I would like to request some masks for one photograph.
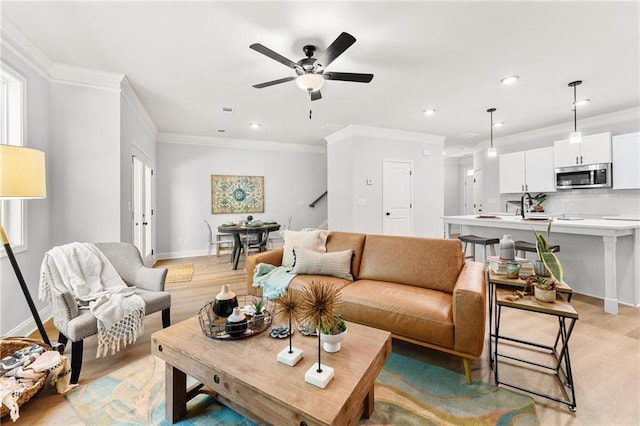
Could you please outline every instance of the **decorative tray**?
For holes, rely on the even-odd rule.
[[[253,302],[263,298],[250,295],[237,295],[238,303],[247,320],[247,328],[242,334],[235,336],[230,335],[227,331],[227,318],[216,315],[213,310],[214,301],[211,301],[201,308],[198,315],[201,328],[203,332],[207,337],[220,340],[237,340],[253,336],[261,333],[268,329],[272,322],[272,303],[266,299],[262,317],[255,315],[255,310],[253,306]]]

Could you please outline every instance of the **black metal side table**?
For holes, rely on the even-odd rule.
[[[525,296],[517,300],[508,300],[508,296],[513,295],[513,289],[496,288],[495,293],[496,310],[495,327],[494,377],[496,385],[502,385],[523,391],[567,405],[572,412],[576,410],[575,392],[569,352],[569,342],[578,314],[568,301],[559,298],[553,303],[549,303],[537,301],[534,296]],[[553,346],[500,335],[500,321],[503,308],[511,308],[538,314],[549,315],[557,317],[558,323],[558,330]],[[524,364],[535,366],[541,372],[553,374],[556,378],[561,388],[563,399],[515,384],[501,381],[499,377],[499,361],[501,357]],[[514,342],[525,347],[547,350],[554,360],[554,365],[549,365],[540,363],[499,352],[499,344],[501,340]]]
[[[496,313],[494,312],[495,300],[495,291],[498,286],[504,288],[509,288],[512,290],[520,290],[524,289],[526,283],[523,279],[517,278],[513,279],[508,277],[504,274],[498,274],[487,270],[488,280],[488,306],[489,328],[488,344],[489,348],[489,354],[490,368],[493,368],[494,360],[494,356],[493,343],[495,339],[494,328]],[[571,287],[562,281],[561,285],[557,286],[557,293],[565,298],[570,303],[573,294]]]

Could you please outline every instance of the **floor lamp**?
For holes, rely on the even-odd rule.
[[[17,146],[5,145],[0,145],[0,199],[23,199],[46,198],[46,186],[45,157],[44,152],[32,149]],[[41,320],[17,262],[1,221],[0,224],[0,235],[3,245],[23,292],[44,343],[52,346]]]

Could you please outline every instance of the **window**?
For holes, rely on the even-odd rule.
[[[26,79],[3,62],[0,62],[0,144],[23,146],[25,138],[25,127]],[[0,220],[6,232],[14,252],[24,251],[26,247],[26,208],[23,200],[0,200]],[[0,256],[6,255],[3,248],[0,251]]]

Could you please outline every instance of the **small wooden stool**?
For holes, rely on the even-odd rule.
[[[495,245],[500,243],[498,238],[489,238],[481,237],[473,235],[464,235],[458,237],[464,244],[463,251],[465,256],[465,260],[468,259],[475,260],[475,246],[480,245],[484,247],[484,262],[487,263],[487,246],[489,246],[493,255],[496,255]],[[471,243],[471,254],[467,256],[467,246]]]
[[[523,241],[515,241],[515,247],[516,255],[525,258],[526,256],[526,252],[537,253],[536,244]],[[555,253],[560,251],[560,245],[554,245],[549,247],[549,250]]]

